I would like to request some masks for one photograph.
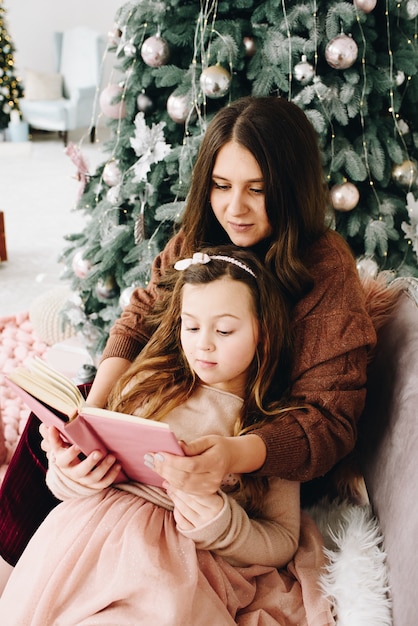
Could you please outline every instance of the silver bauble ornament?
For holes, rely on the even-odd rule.
[[[353,3],[356,8],[359,9],[365,13],[369,13],[375,9],[377,2],[377,0],[353,0]]]
[[[392,179],[399,185],[403,187],[410,187],[417,182],[418,170],[417,165],[414,161],[410,160],[406,160],[402,163],[394,166],[392,170]]]
[[[415,19],[418,15],[418,0],[409,0],[406,4],[406,12],[409,19]]]
[[[229,72],[219,64],[205,68],[202,72],[200,78],[200,85],[203,92],[206,96],[215,99],[223,97],[229,91],[231,83],[231,76]]]
[[[120,200],[120,186],[119,184],[115,186],[111,186],[108,190],[106,194],[106,198],[110,204],[114,205],[114,206],[118,205],[118,204]]]
[[[179,95],[171,94],[167,101],[167,110],[168,114],[173,121],[179,124],[185,123],[190,115],[193,107],[188,96],[186,95]]]
[[[127,42],[123,48],[125,56],[130,57],[135,57],[137,50],[137,49],[133,42]]]
[[[348,181],[344,183],[334,185],[330,190],[331,203],[335,210],[342,211],[350,211],[357,206],[360,196],[359,192],[356,186]]]
[[[141,49],[141,56],[145,63],[151,67],[159,67],[167,63],[170,55],[170,50],[167,41],[159,35],[155,35],[150,37],[143,42]]]
[[[82,250],[78,250],[74,255],[72,261],[72,268],[76,276],[81,279],[84,279],[90,270],[91,269],[91,265],[90,261],[84,258]]]
[[[136,287],[135,286],[131,286],[126,288],[121,292],[119,299],[119,304],[122,309],[124,309],[130,302],[131,296],[134,291],[135,291]]]
[[[379,268],[376,262],[370,257],[364,256],[366,257],[361,257],[357,260],[356,264],[357,270],[361,279],[368,278],[368,277],[372,278],[376,278],[379,272]]]
[[[398,70],[397,74],[396,72],[395,81],[397,86],[398,86],[402,85],[405,80],[405,74],[402,70]]]
[[[346,69],[352,66],[356,60],[358,55],[358,48],[356,43],[353,38],[344,34],[340,34],[331,40],[326,46],[325,55],[327,61],[330,66],[336,69]]]
[[[95,290],[97,297],[101,299],[108,300],[114,298],[118,294],[118,290],[116,282],[113,276],[109,276],[104,279],[100,279],[97,284]]]
[[[294,66],[293,72],[295,79],[303,85],[308,84],[312,79],[314,75],[314,68],[311,64],[307,62],[307,57],[303,54],[300,62]]]
[[[254,38],[249,36],[243,37],[243,41],[245,49],[245,56],[247,57],[251,57],[255,55],[256,51],[256,44]]]
[[[153,103],[151,99],[145,94],[144,93],[140,93],[137,98],[137,104],[138,110],[145,113],[151,110],[153,106]]]
[[[121,170],[120,172],[118,161],[114,160],[110,160],[104,167],[102,177],[104,182],[108,185],[113,187],[120,184],[122,177]]]

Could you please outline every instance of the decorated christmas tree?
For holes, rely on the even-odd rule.
[[[348,241],[363,271],[391,270],[394,275],[418,275],[417,129],[418,85],[418,0],[364,0],[324,2],[319,0],[238,0],[234,2],[215,0],[132,0],[120,8],[109,36],[109,49],[115,52],[118,72],[100,92],[100,107],[112,133],[105,147],[103,162],[94,174],[86,174],[79,147],[72,146],[74,160],[81,162],[79,173],[85,184],[77,206],[88,217],[84,231],[70,236],[63,256],[66,266],[64,278],[70,279],[75,295],[64,314],[73,326],[82,331],[88,345],[100,353],[110,327],[128,301],[134,286],[148,284],[151,261],[169,238],[182,213],[194,160],[207,124],[217,110],[243,95],[271,95],[290,99],[304,109],[318,133],[330,195],[330,222]]]
[[[11,111],[15,110],[20,118],[19,98],[23,96],[23,89],[18,77],[16,76],[14,68],[14,47],[11,39],[7,31],[6,25],[5,10],[3,6],[3,0],[0,0],[0,131],[9,125]]]

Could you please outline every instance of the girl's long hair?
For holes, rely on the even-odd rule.
[[[304,254],[308,246],[315,241],[326,231],[325,216],[328,197],[316,132],[303,111],[295,104],[283,98],[271,96],[263,97],[248,96],[233,102],[219,111],[211,121],[204,136],[194,169],[182,224],[190,251],[198,249],[203,245],[216,245],[228,242],[227,235],[218,222],[210,205],[210,197],[213,169],[218,152],[227,142],[234,141],[251,152],[259,165],[264,179],[266,211],[273,230],[264,260],[276,276],[282,289],[295,302],[310,288],[311,280]]]
[[[180,339],[181,325],[182,290],[185,284],[204,284],[224,278],[240,281],[248,286],[256,318],[259,325],[259,344],[249,369],[243,406],[233,434],[238,435],[249,432],[276,418],[278,413],[287,410],[283,403],[288,385],[288,374],[290,370],[291,342],[289,327],[289,306],[274,277],[252,252],[228,246],[200,250],[210,256],[215,254],[234,258],[246,265],[254,272],[255,276],[233,263],[217,259],[204,264],[190,265],[186,270],[167,272],[164,276],[164,281],[160,286],[161,294],[148,321],[151,339],[127,371],[120,379],[109,397],[108,408],[126,413],[139,413],[144,417],[161,420],[174,408],[186,401],[199,383],[183,352]],[[255,514],[260,511],[264,494],[269,480],[247,475],[243,477],[238,495],[249,512]]]

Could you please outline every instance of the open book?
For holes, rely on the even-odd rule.
[[[112,453],[121,464],[122,470],[116,482],[131,480],[160,487],[163,481],[160,476],[144,465],[143,460],[144,454],[148,452],[167,452],[183,456],[183,452],[169,425],[165,423],[95,407],[87,407],[80,391],[74,382],[46,364],[42,359],[35,357],[28,365],[28,369],[20,367],[5,377],[6,382],[27,405],[36,416],[47,425],[56,427],[61,433],[65,441],[78,446],[86,456],[95,450]]]

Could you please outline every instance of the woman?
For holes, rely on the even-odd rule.
[[[184,458],[157,455],[153,460],[155,469],[174,487],[196,494],[215,493],[226,474],[256,472],[260,476],[273,476],[305,482],[323,475],[353,448],[356,438],[356,424],[364,405],[368,350],[375,344],[375,331],[365,308],[364,297],[352,254],[342,238],[325,225],[327,194],[316,133],[303,111],[292,102],[276,97],[248,97],[234,102],[217,113],[208,128],[198,155],[180,229],[154,261],[151,281],[146,289],[137,289],[130,303],[112,329],[88,402],[102,407],[114,383],[126,370],[149,339],[144,323],[156,299],[156,283],[177,257],[187,256],[204,245],[230,243],[253,250],[274,273],[292,308],[291,325],[295,340],[294,358],[290,375],[290,403],[305,407],[288,412],[278,423],[267,424],[256,432],[237,438],[204,437],[188,444]],[[1,499],[0,546],[2,556],[13,565],[40,521],[54,503],[41,483],[44,461],[38,447],[36,422],[31,420],[3,483]],[[23,502],[14,510],[11,505],[17,493],[24,493]],[[41,511],[28,517],[33,500]],[[34,458],[39,474],[33,474]]]

